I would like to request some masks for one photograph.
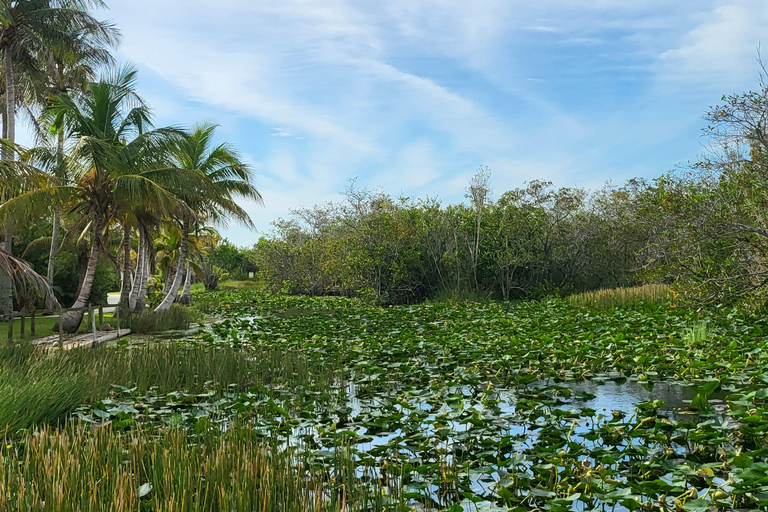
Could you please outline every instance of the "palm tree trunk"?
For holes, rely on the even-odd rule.
[[[143,270],[145,266],[146,256],[145,246],[146,242],[146,237],[143,233],[140,225],[139,227],[139,244],[137,254],[136,270],[133,281],[130,293],[129,306],[131,310],[135,309],[138,296],[139,285],[142,279]]]
[[[12,143],[15,143],[15,108],[16,100],[15,79],[13,67],[13,53],[7,47],[4,56],[4,68],[6,80],[6,115],[5,122],[7,129],[6,139]],[[3,148],[3,160],[11,160],[14,158],[13,151],[8,148]]]
[[[148,228],[145,226],[141,228],[143,236],[145,240],[144,249],[144,259],[140,274],[140,279],[136,293],[136,303],[133,309],[134,313],[140,313],[145,309],[147,297],[147,289],[151,268],[151,254],[150,254],[152,242],[150,238],[150,233]]]
[[[55,263],[59,248],[61,217],[59,205],[54,205],[54,212],[52,232],[52,237],[49,255],[47,274],[48,282],[52,287],[54,283]],[[61,128],[58,133],[57,148],[57,155],[59,167],[58,171],[60,175],[58,176],[62,181],[62,185],[65,176],[64,165],[64,132]]]
[[[187,266],[188,239],[190,226],[189,220],[185,219],[183,223],[181,240],[179,254],[179,260],[173,282],[163,300],[157,307],[155,313],[163,312],[169,309],[176,299],[182,283],[185,274],[184,271]]]
[[[13,311],[13,284],[11,274],[4,271],[0,270],[0,320],[5,320]],[[10,235],[10,225],[6,227],[9,230],[0,241],[0,246],[6,253],[11,254],[12,237]]]
[[[168,292],[174,280],[175,276],[174,272],[170,270],[169,268],[164,277],[164,280],[162,293],[164,297]]]
[[[124,235],[123,242],[123,255],[124,259],[123,264],[121,293],[119,303],[119,307],[125,309],[129,307],[131,291],[132,291],[131,270],[131,238],[132,230],[130,226],[126,221],[123,226]]]
[[[13,53],[7,45],[4,53],[5,89],[5,109],[3,119],[3,134],[5,139],[11,142],[15,142],[15,79],[13,71]],[[10,274],[0,273],[0,317],[5,317],[13,312],[13,288]],[[8,219],[4,228],[4,249],[8,254],[12,254],[12,219]],[[11,149],[5,146],[2,149],[2,161],[8,161],[13,160],[14,156]]]
[[[55,262],[60,242],[60,226],[61,222],[60,209],[57,205],[54,208],[52,235],[47,271],[47,277],[49,284],[54,285]]]
[[[97,219],[94,226],[93,240],[87,267],[81,287],[76,300],[72,307],[73,309],[80,308],[84,308],[88,303],[93,285],[101,249],[104,226],[104,221]],[[69,334],[76,332],[79,328],[84,315],[84,311],[68,311],[61,315],[57,324],[58,328]]]
[[[186,276],[182,294],[179,300],[179,303],[186,306],[191,304],[191,299],[192,270],[189,261],[187,261],[186,270]]]

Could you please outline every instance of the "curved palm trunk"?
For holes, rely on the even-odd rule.
[[[13,55],[11,50],[6,48],[4,59],[4,68],[6,80],[6,116],[5,121],[7,129],[6,139],[12,143],[15,143],[15,110],[16,98],[15,79],[13,67]],[[3,152],[3,160],[13,160],[13,152],[6,147]]]
[[[150,253],[153,242],[150,237],[149,228],[143,227],[142,234],[145,239],[144,250],[145,251],[143,264],[140,275],[140,279],[136,293],[136,303],[133,309],[134,313],[140,313],[145,309],[147,297],[147,288],[151,270],[151,255]]]
[[[55,262],[59,249],[60,239],[61,217],[60,209],[59,205],[54,205],[54,212],[52,232],[52,237],[49,255],[47,274],[47,280],[52,287],[54,283]],[[62,174],[58,177],[63,179],[64,171],[63,167],[64,157],[64,132],[59,129],[57,144],[57,154],[59,161],[59,172]]]
[[[184,271],[187,266],[188,238],[190,225],[189,220],[185,219],[183,223],[181,240],[179,254],[179,260],[173,281],[168,292],[161,303],[155,308],[155,314],[169,309],[176,299],[185,275]]]
[[[178,302],[183,305],[190,305],[191,301],[192,270],[188,260],[186,268],[186,274],[185,281],[182,294]]]
[[[142,274],[146,265],[146,252],[145,248],[146,242],[146,238],[140,226],[139,228],[139,243],[137,255],[136,271],[133,280],[130,293],[129,306],[131,310],[135,309],[138,297],[139,285],[142,279]]]
[[[94,281],[97,266],[101,250],[104,222],[98,218],[94,225],[94,230],[91,250],[85,275],[76,300],[71,308],[84,308],[88,303]],[[84,315],[84,311],[68,311],[61,315],[57,324],[57,327],[67,333],[73,333],[78,330],[82,321]]]
[[[119,303],[119,307],[125,309],[129,307],[131,291],[132,291],[131,268],[131,233],[132,231],[130,225],[126,222],[123,227],[124,236],[123,241],[123,257],[124,257],[122,274],[122,285]]]

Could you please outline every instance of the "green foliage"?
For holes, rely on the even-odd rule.
[[[26,429],[43,424],[56,424],[85,400],[87,395],[87,377],[85,373],[69,366],[68,361],[58,357],[33,350],[29,347],[6,347],[0,348],[0,429],[14,433],[20,429]]]
[[[243,280],[248,278],[249,272],[256,272],[259,270],[253,260],[253,251],[241,248],[233,244],[226,239],[213,249],[208,256],[209,261],[214,265],[226,271],[233,280]]]
[[[199,319],[200,315],[195,309],[174,304],[167,311],[157,312],[149,309],[137,314],[133,315],[131,322],[131,327],[132,331],[139,334],[150,333],[155,333],[173,330],[187,330],[191,324]]]
[[[713,334],[709,324],[704,321],[700,321],[685,330],[684,339],[691,345],[697,345],[710,342],[712,339]]]
[[[349,188],[344,202],[297,211],[294,220],[277,221],[274,234],[257,242],[254,254],[260,277],[271,290],[318,295],[372,296],[381,304],[413,303],[426,298],[461,297],[510,299],[539,297],[563,290],[588,290],[609,285],[631,284],[635,281],[636,255],[646,242],[631,204],[641,192],[631,187],[602,190],[588,198],[584,190],[566,188],[557,189],[547,182],[532,182],[525,188],[504,193],[498,201],[491,201],[487,191],[480,194],[480,188],[488,187],[487,176],[474,185],[474,194],[479,194],[469,205],[444,205],[432,200],[394,199],[378,192]]]
[[[63,305],[68,306],[74,302],[80,283],[80,278],[85,271],[88,254],[86,246],[67,243],[58,254],[55,264],[55,273],[54,290],[59,301]],[[23,255],[24,259],[30,263],[39,274],[46,275],[47,268],[48,252],[50,241],[44,239],[45,234],[50,232],[51,227],[49,223],[44,222],[39,224],[30,225],[18,230],[15,238],[14,253]],[[120,288],[119,275],[114,265],[108,258],[103,257],[99,259],[89,302],[92,304],[107,305],[107,294]]]
[[[581,293],[568,297],[569,304],[573,306],[579,306],[602,310],[612,309],[620,307],[633,307],[647,305],[659,305],[670,304],[672,293],[668,286],[660,284],[649,284],[640,286],[628,288],[605,289]]]
[[[51,362],[39,372],[78,379],[83,403],[69,412],[98,429],[69,424],[65,429],[12,436],[4,444],[0,484],[10,491],[8,503],[16,503],[23,482],[29,502],[56,477],[76,484],[56,487],[65,501],[80,496],[144,493],[141,499],[159,511],[183,498],[187,479],[195,485],[213,485],[218,492],[244,489],[243,506],[252,507],[253,490],[207,469],[211,467],[250,474],[245,460],[259,459],[257,445],[272,454],[289,453],[290,464],[269,466],[276,480],[315,483],[325,502],[358,510],[455,509],[468,499],[507,509],[591,509],[616,506],[633,509],[684,505],[760,509],[766,505],[757,494],[767,461],[762,445],[768,422],[766,320],[738,310],[713,310],[707,320],[707,336],[692,344],[689,330],[703,320],[696,312],[674,307],[591,309],[572,306],[564,299],[512,303],[436,302],[381,308],[357,299],[276,295],[252,290],[195,293],[195,303],[223,319],[184,340],[152,342],[144,345],[50,353]],[[41,353],[14,346],[1,355],[7,369],[26,375],[13,386],[33,388]],[[67,465],[73,473],[51,472],[43,461],[80,460],[87,452],[101,461],[98,467]],[[202,493],[190,493],[189,510],[209,504]],[[124,475],[97,487],[100,471]],[[289,502],[280,483],[271,490]],[[34,421],[58,423],[66,415]],[[303,511],[317,503],[298,499]],[[239,450],[246,438],[250,457]]]
[[[224,511],[233,512],[271,511],[298,512],[340,512],[354,506],[358,510],[368,510],[371,503],[355,488],[346,488],[340,482],[338,491],[325,495],[328,484],[324,477],[330,474],[343,475],[351,460],[341,451],[328,461],[328,471],[305,474],[303,468],[312,466],[316,462],[293,447],[285,449],[262,438],[248,427],[236,425],[221,435],[211,434],[201,422],[200,435],[176,429],[167,430],[159,434],[149,430],[138,429],[125,433],[108,426],[94,431],[86,427],[73,425],[62,431],[45,430],[24,440],[23,446],[12,444],[2,450],[3,459],[24,452],[21,464],[0,464],[0,484],[5,492],[0,495],[0,509],[10,512],[36,511],[69,512],[75,505],[80,512],[102,512],[106,502],[113,512],[134,512],[138,510],[169,512],[180,510],[192,512]]]

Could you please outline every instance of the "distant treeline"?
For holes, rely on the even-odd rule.
[[[590,196],[583,189],[557,188],[546,182],[531,182],[527,188],[506,192],[496,201],[489,199],[489,173],[483,167],[473,179],[468,192],[469,204],[443,205],[437,200],[396,199],[382,193],[349,188],[345,202],[296,211],[294,219],[277,221],[274,236],[260,240],[254,254],[261,277],[272,286],[293,293],[355,295],[372,297],[383,303],[402,303],[443,296],[509,299],[537,296],[557,290],[574,291],[631,284],[636,280],[638,261],[636,255],[645,242],[643,234],[635,219],[632,190],[605,190]]]
[[[271,236],[259,240],[251,255],[266,286],[289,293],[352,295],[374,299],[387,305],[440,297],[515,299],[630,285],[650,281],[672,284],[685,299],[706,303],[763,302],[768,276],[768,120],[768,87],[762,78],[760,91],[723,97],[722,105],[714,107],[705,116],[711,150],[693,165],[650,181],[634,179],[619,187],[590,192],[577,188],[558,188],[546,181],[531,181],[527,186],[492,197],[489,168],[481,167],[468,184],[466,203],[445,205],[434,199],[413,200],[349,186],[344,201],[295,211],[290,219],[279,219]]]

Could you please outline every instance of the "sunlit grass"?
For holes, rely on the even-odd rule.
[[[707,322],[701,320],[685,330],[683,339],[690,345],[697,345],[711,341],[713,336],[712,330]]]
[[[568,301],[571,306],[582,307],[589,307],[594,309],[603,310],[621,307],[631,307],[647,303],[653,303],[657,304],[666,301],[670,300],[670,290],[667,285],[659,284],[647,284],[641,286],[624,288],[604,289],[573,295],[568,298]]]
[[[286,449],[262,438],[250,427],[234,426],[222,434],[212,429],[200,428],[195,434],[179,429],[151,430],[138,427],[128,433],[120,433],[107,426],[96,429],[72,424],[61,430],[46,429],[22,439],[6,439],[0,453],[0,510],[11,512],[45,511],[50,512],[94,512],[98,511],[129,512],[148,510],[155,512],[187,511],[267,512],[276,511],[317,512],[349,510],[374,510],[378,507],[366,505],[367,498],[338,478],[351,465],[343,451],[322,467],[314,466],[293,448]]]
[[[77,349],[69,351],[37,349],[24,344],[0,347],[0,431],[10,432],[42,425],[55,425],[64,420],[79,406],[85,403],[94,403],[108,396],[115,385],[133,388],[142,393],[154,388],[159,394],[181,390],[196,393],[212,390],[222,391],[268,385],[280,385],[287,389],[297,386],[307,389],[327,390],[336,377],[335,368],[310,363],[302,353],[277,347],[253,349],[224,345],[180,344],[173,342],[162,342],[131,348]]]

